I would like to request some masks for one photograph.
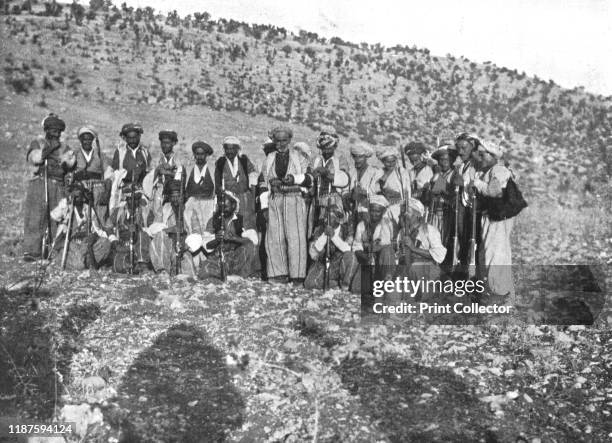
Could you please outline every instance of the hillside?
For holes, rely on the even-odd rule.
[[[611,344],[612,307],[609,292],[597,294],[597,310],[579,298],[595,295],[584,284],[584,274],[595,276],[603,288],[612,286],[612,200],[607,180],[612,168],[609,110],[612,100],[533,79],[509,70],[450,57],[433,57],[425,50],[347,44],[338,40],[326,41],[310,33],[294,36],[277,27],[210,20],[206,14],[184,19],[154,15],[152,10],[111,9],[91,11],[42,4],[0,1],[0,11],[20,13],[0,17],[1,79],[0,84],[0,407],[0,425],[57,417],[77,423],[78,432],[61,442],[213,441],[334,442],[484,441],[488,442],[607,441],[612,435]],[[224,136],[238,135],[246,153],[258,163],[262,159],[261,144],[272,126],[289,121],[298,140],[314,145],[319,127],[333,125],[343,135],[340,148],[345,154],[352,141],[360,139],[379,144],[399,144],[418,137],[432,144],[460,130],[472,130],[504,142],[530,206],[516,219],[512,241],[519,314],[507,318],[487,317],[483,325],[446,326],[424,315],[371,322],[360,319],[360,298],[345,291],[309,291],[291,286],[230,277],[227,283],[158,274],[118,275],[106,269],[74,272],[21,261],[23,205],[28,176],[24,152],[31,138],[41,133],[40,120],[51,111],[59,113],[69,125],[63,137],[71,147],[79,146],[75,131],[85,123],[97,127],[104,154],[111,155],[122,123],[138,120],[144,128],[143,142],[159,157],[158,130],[172,128],[179,132],[178,155],[187,159],[194,139],[207,140],[219,156]],[[539,325],[552,318],[554,323],[591,316],[594,326]]]
[[[4,80],[9,89],[43,102],[51,97],[62,99],[80,97],[103,104],[115,103],[132,106],[155,104],[171,111],[194,105],[221,111],[238,111],[252,116],[263,115],[316,130],[323,126],[332,126],[349,141],[359,139],[375,144],[402,144],[417,138],[434,145],[436,138],[445,138],[467,129],[507,145],[507,159],[529,187],[528,192],[568,191],[598,193],[612,171],[612,120],[609,116],[612,98],[592,95],[580,89],[566,90],[554,84],[488,63],[478,65],[464,58],[434,57],[425,49],[348,43],[336,38],[326,40],[306,31],[296,35],[274,26],[248,24],[224,19],[212,21],[207,13],[184,17],[155,15],[152,9],[115,8],[77,11],[65,6],[59,17],[47,17],[43,5],[34,5],[32,15],[26,11],[2,18]]]

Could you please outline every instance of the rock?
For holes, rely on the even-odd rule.
[[[105,387],[106,383],[104,379],[98,376],[91,376],[83,379],[81,383],[84,389],[88,389],[97,390],[103,389]]]
[[[300,343],[295,340],[291,339],[287,339],[283,345],[283,348],[287,351],[292,352],[296,352],[300,344]]]
[[[6,132],[5,133],[5,137],[8,141],[9,140],[13,138],[13,133],[12,133],[8,131]]]

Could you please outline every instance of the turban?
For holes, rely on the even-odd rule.
[[[456,148],[453,140],[446,139],[442,139],[439,143],[438,148],[446,148],[449,150],[456,150]]]
[[[230,198],[231,199],[235,202],[236,206],[235,212],[238,212],[240,204],[239,206],[239,204],[240,202],[238,197],[232,192],[228,190],[225,190],[224,193],[225,196]]]
[[[174,142],[178,142],[178,137],[176,131],[163,130],[159,132],[159,136],[158,136],[160,141],[165,138],[167,138]]]
[[[208,156],[213,154],[213,148],[209,145],[206,143],[202,141],[197,141],[192,144],[192,151],[194,154],[197,149],[203,149]]]
[[[325,132],[321,132],[317,139],[317,147],[320,149],[329,147],[333,147],[333,148],[337,147],[339,142],[339,138],[337,134],[323,131]]]
[[[456,143],[462,140],[468,141],[474,148],[478,147],[478,146],[481,142],[478,136],[472,133],[464,133],[466,132],[459,134],[455,139],[455,143]]]
[[[494,143],[489,141],[485,142],[486,141],[480,141],[479,151],[480,150],[490,153],[492,155],[498,159],[501,158],[504,152],[504,149],[500,146]]]
[[[376,194],[369,196],[369,204],[372,205],[377,205],[386,208],[390,205],[389,204],[388,200],[382,195]]]
[[[311,152],[310,148],[307,143],[303,142],[299,142],[294,144],[293,148],[305,157],[310,157]]]
[[[276,127],[269,131],[269,136],[272,140],[276,141],[282,134],[286,134],[286,135],[288,139],[292,139],[293,137],[293,132],[290,128],[282,126],[278,126],[280,127]]]
[[[143,134],[143,129],[141,125],[133,123],[127,123],[122,126],[120,133],[121,136],[125,136],[130,132],[134,131],[138,133],[139,134]]]
[[[66,127],[65,122],[59,118],[56,114],[50,114],[42,121],[43,130],[46,131],[50,129],[56,129],[60,131],[64,131]]]
[[[84,126],[80,128],[77,133],[78,138],[85,134],[91,134],[94,138],[94,139],[98,137],[96,132],[90,127]]]
[[[423,154],[427,152],[427,148],[425,144],[417,141],[418,142],[411,142],[406,145],[404,149],[404,150],[408,155],[415,154]]]
[[[425,212],[425,209],[423,204],[418,200],[413,198],[409,198],[408,203],[408,208],[413,210],[419,213],[419,215],[423,216]]]
[[[356,156],[362,156],[371,157],[374,153],[373,149],[369,146],[365,144],[359,144],[355,145],[351,145],[350,151],[351,155]]]
[[[392,156],[396,158],[397,158],[399,154],[396,148],[392,147],[388,146],[390,147],[381,147],[377,149],[376,154],[377,158],[382,161],[384,158]]]
[[[233,136],[227,136],[223,141],[223,146],[228,145],[236,145],[240,147],[241,146],[240,141],[237,137]]]
[[[450,147],[448,146],[441,146],[431,154],[431,156],[434,160],[439,161],[440,157],[445,154],[448,154],[450,149]]]

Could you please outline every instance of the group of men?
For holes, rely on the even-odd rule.
[[[155,160],[141,141],[143,127],[134,123],[124,124],[110,165],[105,162],[96,131],[86,126],[77,130],[81,147],[73,151],[59,139],[66,125],[55,113],[43,120],[44,135],[31,142],[26,158],[35,170],[27,190],[24,219],[24,258],[31,261],[40,258],[61,257],[61,266],[76,269],[110,266],[117,272],[154,272],[183,273],[201,278],[222,277],[232,274],[318,288],[339,287],[360,293],[365,270],[386,279],[402,271],[410,278],[440,278],[441,274],[451,274],[454,267],[479,263],[494,294],[513,295],[512,277],[495,270],[511,263],[510,236],[513,220],[489,221],[486,210],[472,210],[479,195],[499,199],[512,173],[498,162],[504,151],[472,134],[463,133],[454,140],[440,143],[432,153],[421,142],[412,142],[400,150],[394,147],[373,148],[364,144],[350,145],[352,165],[338,152],[339,138],[332,130],[319,133],[313,153],[306,142],[293,143],[293,131],[287,127],[273,128],[262,147],[265,157],[259,168],[243,153],[241,140],[232,136],[223,139],[223,154],[214,163],[209,161],[214,149],[202,140],[192,144],[193,161],[184,165],[173,150],[179,139],[176,131],[159,131],[160,157]],[[375,154],[383,167],[377,167],[368,161]]]

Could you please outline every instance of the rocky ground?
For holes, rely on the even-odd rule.
[[[104,272],[69,273],[50,266],[36,296],[41,300],[36,311],[31,308],[33,286],[41,272],[35,265],[19,265],[5,257],[1,264],[2,274],[11,277],[2,292],[2,342],[0,409],[3,416],[48,418],[54,414],[77,423],[80,441],[392,441],[604,441],[612,436],[610,414],[612,410],[612,335],[606,321],[595,327],[576,326],[562,327],[526,325],[518,316],[482,326],[444,326],[432,324],[430,317],[414,316],[403,322],[390,318],[377,321],[361,321],[359,297],[337,290],[324,293],[251,280],[231,279],[226,283],[173,278],[163,275],[119,276]],[[13,280],[18,274],[29,278]]]

